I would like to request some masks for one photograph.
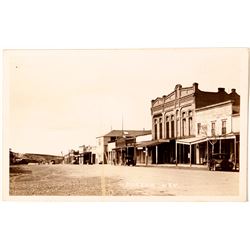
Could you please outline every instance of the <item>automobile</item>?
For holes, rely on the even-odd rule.
[[[126,156],[126,163],[125,164],[129,166],[131,165],[134,166],[136,165],[134,160],[133,157],[128,156],[127,158]]]
[[[211,155],[210,160],[208,162],[208,169],[211,171],[221,170],[226,171],[232,171],[234,168],[234,164],[233,162],[227,154],[222,153],[219,153]]]

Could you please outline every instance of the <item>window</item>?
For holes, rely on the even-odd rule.
[[[223,135],[226,134],[226,120],[223,120],[222,123],[222,133]]]
[[[214,136],[215,134],[215,122],[212,122],[211,125],[211,135]]]
[[[175,129],[174,121],[172,119],[171,124],[171,137],[174,137],[174,133]]]
[[[189,122],[188,127],[189,137],[192,133],[192,117],[189,117]]]
[[[179,118],[176,122],[176,135],[178,138],[179,134]]]
[[[186,119],[183,119],[182,122],[182,135],[185,136],[186,126]]]
[[[162,139],[162,120],[160,117],[159,128],[159,139]]]
[[[154,127],[155,136],[155,140],[157,140],[157,131],[158,133],[157,128],[157,124],[155,124]]]
[[[189,116],[192,116],[192,111],[191,110],[188,112]]]
[[[169,122],[167,122],[166,125],[166,138],[169,139]]]
[[[183,112],[182,115],[183,119],[185,116],[185,112]]]
[[[200,135],[201,133],[201,123],[197,123],[197,134]]]
[[[179,111],[177,109],[176,113],[176,117],[180,116],[179,115]]]

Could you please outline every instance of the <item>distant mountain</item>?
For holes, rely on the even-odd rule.
[[[41,154],[27,153],[23,153],[25,154],[11,152],[10,154],[11,158],[12,158],[10,162],[13,164],[19,164],[38,163],[53,163],[57,164],[62,163],[63,159],[63,157],[61,156],[51,155]]]

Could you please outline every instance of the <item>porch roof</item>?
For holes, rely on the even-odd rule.
[[[194,137],[190,138],[182,139],[177,139],[176,142],[178,144],[185,144],[190,145],[207,141],[208,138],[206,137]]]
[[[176,142],[178,144],[183,144],[190,145],[204,142],[210,140],[215,140],[230,139],[234,139],[236,135],[239,135],[239,133],[229,133],[229,134],[217,136],[203,137],[195,137],[183,139],[177,139]]]
[[[144,141],[136,143],[136,147],[140,147],[155,146],[163,143],[167,143],[171,141],[168,139],[157,139],[159,140]]]

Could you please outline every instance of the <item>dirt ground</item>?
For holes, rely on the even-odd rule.
[[[238,195],[239,189],[239,172],[215,172],[202,169],[177,169],[165,167],[138,167],[99,165],[31,165],[27,166],[17,166],[21,169],[10,174],[10,195],[24,195],[28,196],[32,195],[36,195],[78,196],[149,196],[229,196]]]

